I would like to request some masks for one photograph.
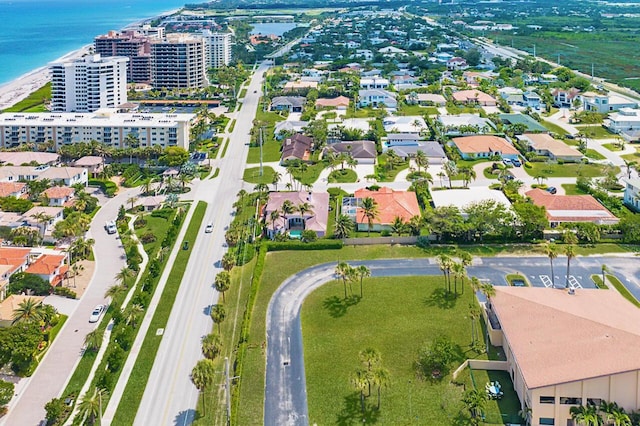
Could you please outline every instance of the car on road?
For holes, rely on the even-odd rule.
[[[512,165],[512,161],[508,158],[504,158],[502,161],[504,165],[508,166]]]
[[[557,192],[557,188],[552,186],[547,188],[546,187],[546,191],[550,193],[551,194],[556,194]]]
[[[205,233],[212,233],[213,229],[213,225],[211,222],[207,224],[205,228]]]
[[[522,164],[519,159],[513,159],[515,160],[511,160],[511,163],[516,167],[521,167]]]
[[[105,230],[106,230],[108,234],[113,234],[117,232],[117,229],[115,221],[111,220],[113,221],[107,221],[105,225]]]
[[[102,314],[105,310],[105,305],[97,305],[92,312],[89,319],[89,322],[92,323],[98,322]]]

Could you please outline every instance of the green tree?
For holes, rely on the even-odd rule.
[[[139,304],[133,304],[128,310],[125,316],[125,320],[126,324],[130,325],[135,330],[137,323],[139,317],[144,314],[145,310],[143,306]]]
[[[115,279],[118,282],[125,288],[129,288],[129,280],[133,278],[135,276],[135,272],[129,268],[125,266],[116,274]]]
[[[87,422],[92,426],[101,415],[100,411],[102,403],[101,401],[103,396],[106,396],[107,390],[95,388],[91,394],[87,392],[82,398],[78,406],[78,416],[82,419],[82,423]]]
[[[23,322],[30,322],[39,323],[42,319],[42,307],[41,302],[33,298],[27,298],[23,300],[13,312],[12,319],[12,325]]]
[[[450,370],[451,363],[456,359],[456,353],[459,351],[448,336],[439,336],[426,346],[420,350],[416,364],[420,374],[428,378],[439,378],[448,374]]]
[[[181,166],[188,161],[189,157],[189,152],[181,147],[175,146],[171,146],[165,148],[163,155],[159,159],[160,163],[165,165],[171,167]]]
[[[575,256],[575,246],[572,244],[570,244],[565,247],[565,254],[567,258],[567,267],[566,271],[565,288],[569,288],[570,267],[571,261]]]
[[[102,343],[103,339],[103,333],[96,329],[86,334],[84,341],[84,345],[86,350],[93,351],[97,351],[100,347]]]
[[[422,167],[423,168],[427,168],[429,164],[429,159],[425,153],[421,150],[417,150],[414,160],[416,164],[418,172],[420,173]]]
[[[15,387],[13,383],[2,380],[0,380],[0,409],[7,405],[11,400],[14,394],[14,389]]]
[[[363,369],[357,369],[352,375],[350,379],[351,383],[360,394],[361,410],[364,415],[365,412],[365,397],[364,393],[370,383],[369,376],[370,375],[368,371]]]
[[[550,262],[552,287],[555,288],[555,278],[553,264],[553,260],[558,257],[558,250],[557,246],[553,243],[546,243],[544,247],[545,254],[548,256]]]
[[[371,276],[371,271],[367,266],[363,265],[359,265],[359,266],[355,268],[355,272],[359,279],[360,285],[360,296],[362,299],[363,295],[363,279]]]
[[[113,300],[119,296],[124,290],[125,292],[125,287],[119,284],[115,284],[111,286],[105,291],[104,297]]]
[[[473,425],[478,425],[480,420],[481,414],[485,407],[487,399],[486,393],[476,389],[471,389],[466,391],[463,397],[463,402],[466,408],[469,412],[471,416],[471,421]]]
[[[512,204],[512,208],[516,215],[516,222],[521,235],[522,239],[527,240],[541,238],[544,230],[548,224],[548,220],[546,216],[546,209],[541,206],[537,206],[531,203],[523,202],[516,202]]]
[[[343,239],[349,237],[353,229],[354,225],[353,220],[348,216],[344,214],[340,214],[337,218],[334,225],[334,237],[338,239]]]
[[[352,267],[345,262],[339,262],[335,269],[335,275],[342,280],[344,288],[344,296],[345,300],[348,297],[347,292],[347,288],[346,284],[351,274]]]
[[[225,301],[225,293],[230,287],[231,280],[229,272],[225,271],[221,271],[216,275],[214,285],[217,291],[221,293],[223,297],[223,301]]]
[[[235,258],[235,256],[230,252],[226,252],[223,256],[221,260],[221,265],[224,270],[228,272],[232,270],[236,263]]]
[[[218,328],[218,332],[220,333],[220,325],[226,318],[226,311],[223,305],[219,304],[216,304],[211,307],[210,312],[210,317],[212,318],[213,322],[217,324]]]
[[[204,396],[205,391],[213,382],[215,375],[215,367],[214,362],[210,359],[206,358],[198,361],[192,370],[191,377],[192,382],[202,395],[203,401],[203,414],[206,414],[206,404]]]
[[[361,200],[361,206],[363,218],[367,219],[368,229],[367,227],[368,232],[368,236],[370,236],[373,221],[379,216],[379,211],[377,202],[372,197],[367,197]]]
[[[216,358],[220,354],[222,347],[222,343],[221,339],[219,335],[215,333],[210,333],[203,337],[202,342],[202,351],[205,358],[212,360]]]
[[[54,398],[44,405],[45,407],[47,424],[56,424],[61,419],[67,408],[62,398]]]
[[[12,294],[16,294],[25,293],[37,295],[48,295],[51,291],[51,284],[37,275],[23,272],[19,272],[12,275],[9,279],[8,291]]]
[[[450,278],[450,274],[454,263],[452,259],[448,255],[444,254],[439,254],[436,259],[440,269],[443,274],[444,278],[445,289],[449,292],[451,291]]]
[[[377,408],[379,411],[381,404],[381,392],[382,388],[388,388],[391,382],[390,374],[387,369],[382,367],[378,367],[372,371],[372,379],[374,384],[377,388]]]

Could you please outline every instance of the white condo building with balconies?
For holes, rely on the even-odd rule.
[[[211,32],[210,30],[205,29],[202,33],[205,45],[205,60],[207,68],[218,68],[229,65],[231,58],[231,40],[232,34],[230,33]]]

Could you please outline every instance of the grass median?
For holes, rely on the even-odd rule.
[[[156,330],[166,326],[192,250],[180,250],[176,258],[159,302],[141,348],[132,372],[113,420],[113,424],[122,425],[129,425],[133,423],[153,365],[162,337],[156,335]],[[195,241],[205,214],[207,203],[199,201],[189,224],[183,241]]]

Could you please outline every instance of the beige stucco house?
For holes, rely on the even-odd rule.
[[[577,289],[573,295],[564,290],[543,288],[496,287],[496,293],[488,304],[488,311],[491,318],[490,339],[494,345],[502,346],[507,359],[505,368],[510,374],[523,410],[530,410],[530,425],[573,425],[569,411],[572,406],[598,404],[602,401],[615,402],[628,412],[640,409],[640,311],[614,290]]]

